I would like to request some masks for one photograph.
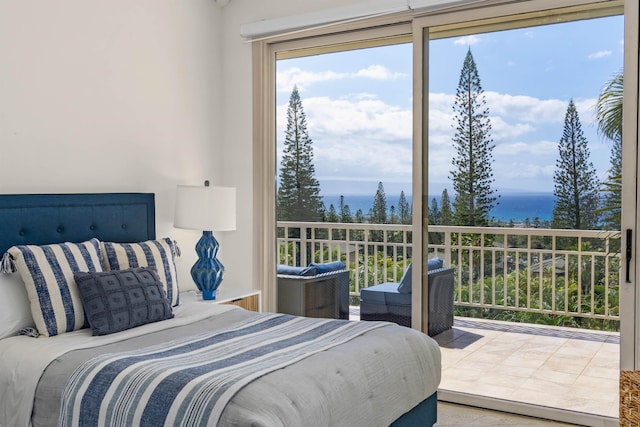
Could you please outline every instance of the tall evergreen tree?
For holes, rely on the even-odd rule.
[[[330,204],[330,205],[326,218],[326,222],[335,223],[339,222],[339,218],[337,214],[336,210],[333,204]]]
[[[438,225],[440,222],[440,211],[438,205],[438,204],[436,197],[432,198],[431,205],[429,206],[428,213],[429,224],[432,225]]]
[[[605,182],[601,183],[601,191],[605,193],[602,198],[602,207],[600,210],[603,225],[606,229],[617,230],[621,229],[622,169],[622,139],[617,137],[612,143],[610,162],[611,166],[608,172],[607,178]]]
[[[344,203],[344,197],[342,194],[340,197],[340,209],[339,216],[340,222],[345,223],[352,223],[353,221],[353,217],[352,217],[349,205]]]
[[[456,225],[477,226],[487,226],[489,219],[489,215],[496,201],[495,190],[491,187],[494,181],[492,170],[493,159],[492,152],[494,148],[490,134],[491,128],[489,114],[475,61],[469,48],[461,72],[453,108],[456,122],[456,131],[453,138],[456,155],[451,162],[455,168],[450,175],[452,179],[456,197],[454,201],[454,220]]]
[[[398,204],[398,212],[399,222],[402,224],[412,224],[411,207],[407,200],[405,196],[404,191],[401,191]]]
[[[374,200],[370,222],[374,224],[383,224],[387,223],[387,212],[386,197],[383,184],[382,182],[379,182],[377,190],[375,195]]]
[[[364,216],[362,209],[357,209],[355,216],[355,223],[365,223]]]
[[[453,213],[450,200],[447,189],[445,188],[442,193],[441,198],[439,218],[440,225],[453,225]]]
[[[554,175],[554,188],[555,202],[552,217],[552,224],[553,228],[570,229],[593,229],[597,226],[598,220],[597,210],[599,205],[598,190],[599,185],[595,168],[589,160],[588,142],[581,129],[581,125],[574,102],[570,100],[565,117],[564,130],[558,146],[559,154]]]
[[[393,224],[397,224],[399,223],[398,216],[396,212],[396,209],[394,205],[391,205],[389,210],[389,214],[388,223]]]
[[[297,87],[294,87],[290,97],[287,113],[287,125],[280,174],[280,185],[277,196],[277,214],[278,220],[298,221],[320,221],[323,213],[323,207],[319,183],[315,176],[315,168],[313,164],[313,152],[312,141],[308,135],[306,118]]]

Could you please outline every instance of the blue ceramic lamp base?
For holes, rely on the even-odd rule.
[[[223,279],[224,267],[221,262],[217,259],[217,255],[219,248],[219,244],[213,235],[212,231],[203,231],[203,234],[197,243],[195,247],[198,259],[191,269],[192,277],[196,285],[201,292],[204,300],[216,300],[216,292]]]

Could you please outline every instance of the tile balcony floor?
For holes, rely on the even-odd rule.
[[[617,418],[619,393],[619,333],[604,332],[579,329],[455,317],[454,328],[435,337],[440,346],[442,355],[442,374],[441,389],[482,395],[497,398]]]
[[[473,394],[617,418],[619,393],[619,333],[615,333],[569,328],[455,317],[454,328],[433,338],[440,344],[442,359],[442,380],[439,389]],[[359,318],[359,313],[353,309],[351,319]]]

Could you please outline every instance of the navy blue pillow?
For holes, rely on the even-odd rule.
[[[433,270],[443,268],[443,260],[437,257],[433,258],[428,260],[428,270]]]
[[[298,267],[279,264],[277,267],[277,274],[285,275],[306,276],[313,276],[319,273],[318,272],[317,268],[313,266],[302,267]]]
[[[156,272],[151,268],[133,268],[125,270],[117,270],[105,272],[81,272],[73,274],[80,294],[85,313],[94,336],[110,334],[146,324],[174,317],[170,303],[165,293],[164,286]]]
[[[335,262],[321,263],[312,263],[309,265],[317,268],[318,274],[321,274],[340,270],[344,270],[347,266],[341,261],[333,261]]]
[[[411,266],[410,264],[402,277],[399,283],[398,290],[399,293],[411,293],[412,289],[411,272]],[[437,257],[428,260],[427,266],[429,271],[439,269],[443,267],[443,260]]]

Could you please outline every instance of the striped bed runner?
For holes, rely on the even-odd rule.
[[[353,322],[329,319],[312,319],[280,314],[262,313],[229,329],[210,333],[205,333],[139,350],[98,356],[81,365],[70,378],[63,393],[59,426],[121,426],[125,425],[156,426],[215,426],[228,402],[243,387],[255,379],[319,352],[348,341],[368,331],[386,325],[379,322]]]

